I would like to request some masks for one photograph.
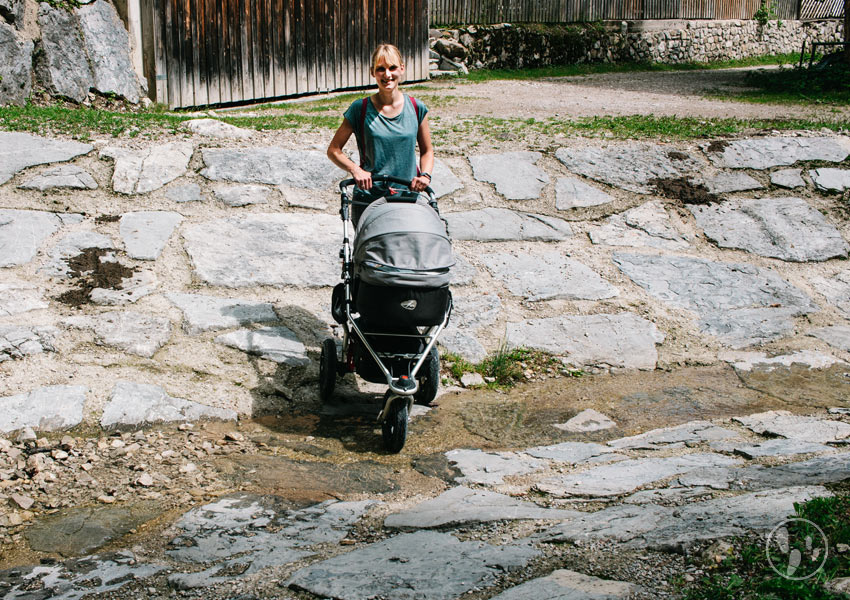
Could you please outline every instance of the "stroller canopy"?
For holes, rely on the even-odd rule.
[[[361,215],[355,235],[353,256],[356,274],[366,283],[382,286],[423,287],[435,288],[449,285],[449,270],[454,264],[450,241],[443,221],[435,210],[422,198],[414,202],[389,202],[382,198],[370,204]]]

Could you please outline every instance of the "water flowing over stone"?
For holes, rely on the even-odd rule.
[[[560,219],[527,213],[522,213],[500,208],[487,208],[477,210],[443,214],[443,218],[447,221],[449,232],[453,240],[496,241],[561,241],[573,235],[570,224]]]
[[[477,180],[494,184],[498,193],[511,200],[526,200],[539,198],[542,189],[550,180],[548,174],[535,164],[542,156],[539,152],[520,151],[498,154],[470,156],[469,160],[473,169],[474,176]]]
[[[186,173],[193,151],[192,144],[180,142],[172,142],[138,151],[112,146],[104,148],[100,153],[100,158],[112,158],[115,163],[112,181],[114,192],[130,195],[147,193],[158,189]]]
[[[213,181],[230,181],[240,183],[254,183],[287,186],[317,190],[326,188],[335,183],[344,176],[344,172],[330,163],[324,153],[304,150],[291,150],[275,147],[242,149],[206,148],[201,151],[205,167],[200,174]]]
[[[93,146],[73,141],[50,139],[25,133],[1,131],[0,136],[0,184],[4,183],[10,179],[18,172],[28,167],[44,164],[69,161],[79,156],[87,154],[92,151]]]
[[[124,243],[128,256],[141,260],[156,260],[159,256],[172,233],[182,220],[182,216],[178,213],[165,211],[141,211],[123,214],[120,220],[119,231]]]
[[[195,421],[205,418],[221,420],[236,420],[237,416],[236,411],[207,406],[195,402],[169,396],[163,388],[156,385],[120,381],[115,384],[109,401],[104,408],[100,422],[101,426],[106,429],[135,428],[156,423]]]
[[[32,189],[42,191],[65,188],[68,189],[84,189],[93,190],[98,188],[97,184],[93,178],[89,173],[75,165],[61,165],[44,172],[20,185],[20,189]]]
[[[575,208],[582,208],[601,205],[611,202],[615,199],[605,192],[597,188],[587,184],[580,179],[572,177],[562,177],[557,180],[555,192],[556,194],[556,209],[561,211],[568,210]]]
[[[165,295],[169,300],[184,312],[184,330],[191,335],[197,335],[204,332],[232,328],[255,323],[270,322],[279,320],[271,303],[256,302],[248,300],[215,297],[174,292]]]
[[[196,224],[183,229],[186,250],[193,264],[196,275],[208,284],[229,287],[241,287],[261,285],[314,287],[332,285],[339,281],[339,264],[337,256],[342,234],[339,218],[331,215],[277,214],[253,214]]]
[[[83,415],[83,408],[88,390],[85,386],[71,386],[61,385],[42,387],[26,393],[0,398],[0,432],[9,432],[29,427],[42,431],[55,431],[69,429],[81,423]]]
[[[310,364],[310,360],[306,354],[306,347],[290,329],[282,326],[252,330],[243,329],[216,337],[217,342],[278,363],[282,363],[292,366],[304,366]]]
[[[605,366],[621,368],[654,369],[657,361],[656,344],[662,343],[664,336],[654,324],[632,313],[617,313],[580,316],[566,316],[528,320],[517,323],[508,323],[506,336],[509,346],[533,348],[564,357],[568,364],[575,366]]]
[[[717,152],[711,151],[708,144],[703,147],[711,161],[718,167],[737,168],[766,169],[779,166],[789,166],[799,161],[813,161],[818,160],[836,162],[842,162],[850,153],[850,144],[843,138],[822,137],[818,138],[785,137],[736,140],[724,143],[721,150]]]
[[[86,99],[90,89],[95,86],[94,76],[87,55],[78,19],[75,13],[62,7],[54,7],[45,2],[39,4],[38,21],[41,31],[43,58],[36,64],[40,80],[53,95],[65,97],[79,103]]]
[[[823,340],[834,347],[850,352],[850,326],[836,325],[827,327],[814,329],[808,334]]]
[[[97,343],[113,346],[128,353],[151,358],[171,337],[171,325],[169,319],[153,315],[128,311],[124,312],[114,311],[93,316],[83,315],[66,318],[63,323],[67,326],[93,331]]]
[[[8,267],[26,264],[34,258],[42,242],[58,230],[64,223],[63,218],[56,214],[47,212],[6,209],[0,209],[0,267]]]
[[[826,221],[822,214],[810,206],[801,198],[784,197],[740,200],[732,200],[719,204],[689,207],[706,236],[721,247],[742,249],[759,255],[797,262],[820,261],[838,257],[846,257],[850,248],[837,229]]]
[[[604,148],[561,148],[556,151],[556,157],[572,172],[615,187],[638,193],[647,194],[652,193],[654,188],[650,182],[654,179],[678,178],[698,173],[704,166],[693,157],[680,151],[673,152],[666,147],[645,143],[630,143],[628,144],[613,144]]]
[[[23,105],[30,96],[32,88],[32,57],[34,45],[31,40],[19,36],[15,29],[0,20],[0,105],[8,104]],[[2,168],[0,168],[0,184],[4,181],[2,174]]]

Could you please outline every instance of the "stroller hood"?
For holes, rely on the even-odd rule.
[[[353,256],[356,274],[365,282],[373,285],[411,287],[441,287],[449,284],[449,270],[454,264],[450,241],[443,221],[435,210],[422,198],[415,203],[405,202],[388,202],[382,198],[370,204],[361,215],[355,235]]]

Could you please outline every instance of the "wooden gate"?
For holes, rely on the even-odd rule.
[[[361,87],[372,83],[369,73],[369,58],[374,47],[383,41],[399,46],[405,59],[407,81],[428,78],[428,0],[142,0],[142,28],[145,71],[152,99],[173,108],[231,104]]]

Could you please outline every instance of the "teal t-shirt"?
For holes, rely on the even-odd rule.
[[[405,95],[405,101],[402,111],[395,117],[387,118],[377,111],[371,101],[367,97],[365,119],[362,118],[363,100],[355,100],[343,115],[354,130],[359,142],[358,146],[361,153],[361,163],[364,169],[375,175],[384,175],[397,177],[410,182],[417,174],[416,144],[419,125],[429,110],[420,100],[416,101],[416,112],[409,96]]]

